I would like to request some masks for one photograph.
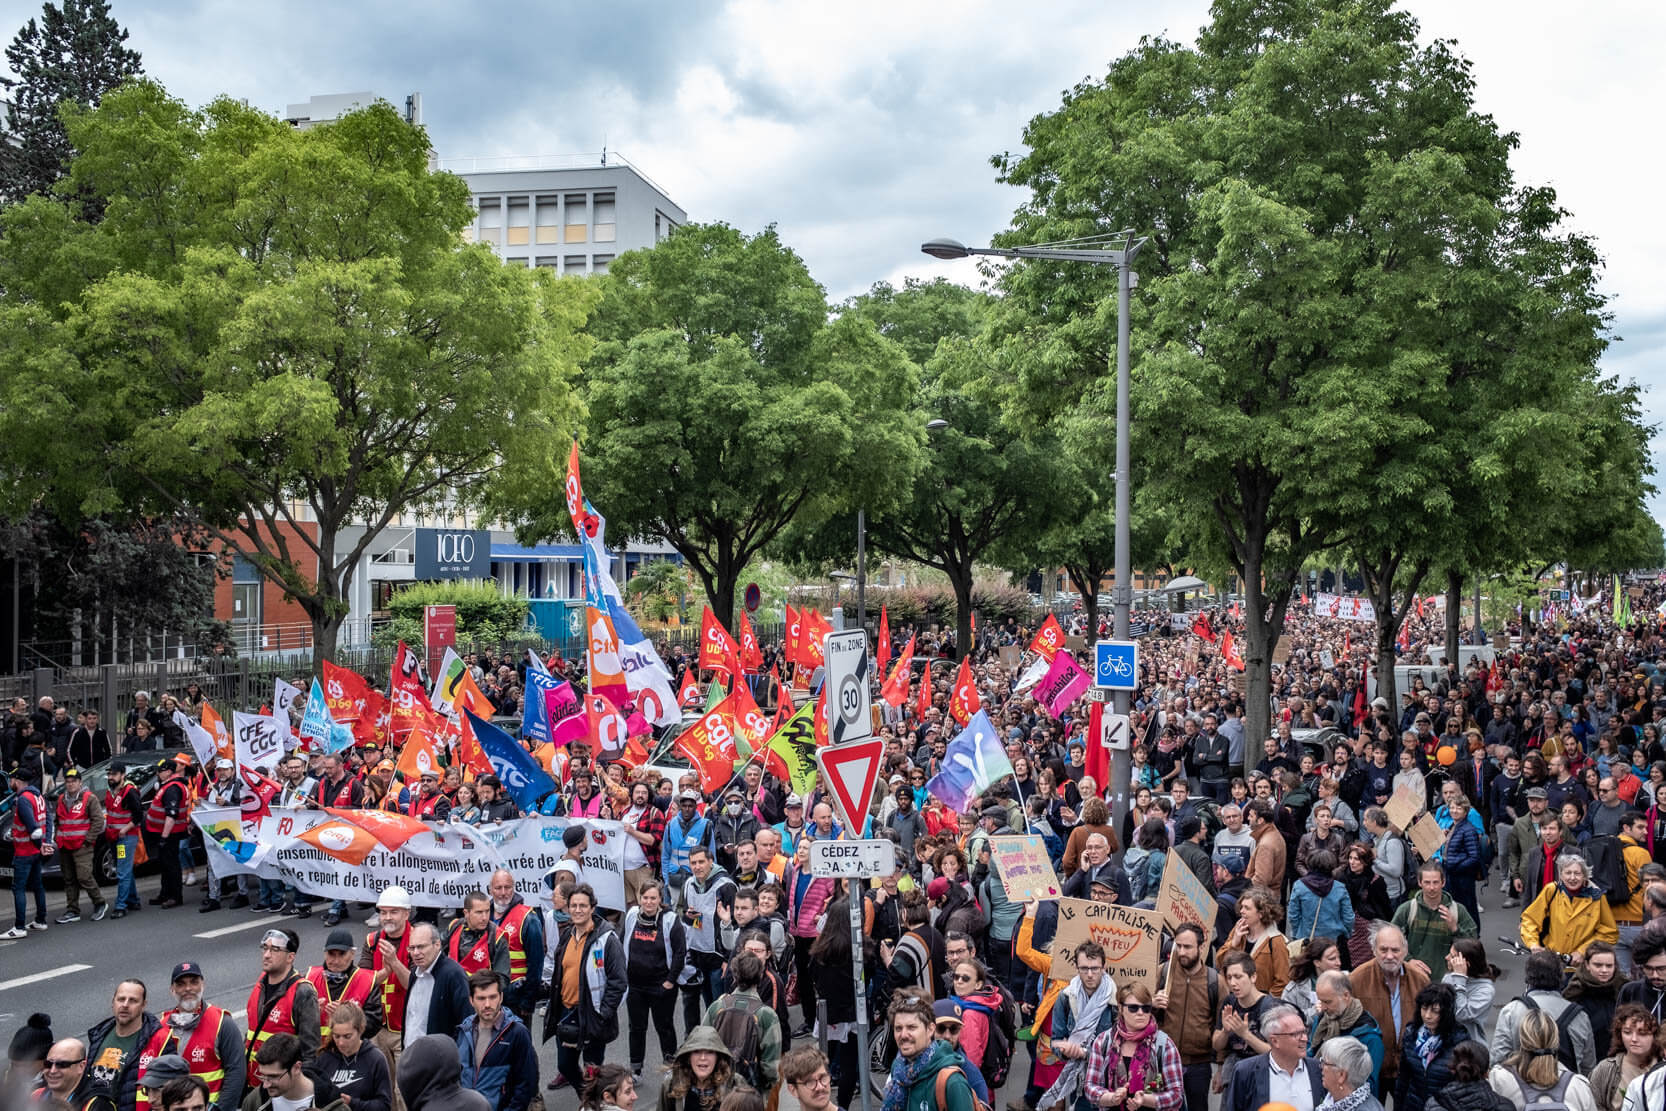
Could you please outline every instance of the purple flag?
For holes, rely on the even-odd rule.
[[[1092,685],[1091,678],[1075,661],[1069,652],[1061,651],[1056,653],[1051,666],[1033,693],[1033,697],[1052,717],[1057,718]]]
[[[558,747],[566,746],[576,740],[585,740],[588,735],[588,720],[583,710],[583,706],[569,682],[562,681],[543,692],[544,700],[551,743]]]

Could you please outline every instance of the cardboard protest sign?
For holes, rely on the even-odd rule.
[[[1097,941],[1105,950],[1107,971],[1116,985],[1127,983],[1142,984],[1154,992],[1160,953],[1161,922],[1156,914],[1114,904],[1107,904],[1078,899],[1062,898],[1058,904],[1058,928],[1052,946],[1053,963],[1050,972],[1051,978],[1067,980],[1075,975],[1074,950],[1087,940]]]
[[[1216,912],[1215,900],[1203,883],[1177,853],[1169,853],[1160,882],[1156,911],[1165,929],[1172,931],[1181,925],[1189,923],[1203,927],[1206,941],[1213,935]]]
[[[1086,644],[1085,638],[1081,636],[1067,636],[1065,642],[1066,650],[1073,652],[1080,652],[1085,650]]]
[[[1447,834],[1429,814],[1425,813],[1411,825],[1408,834],[1418,855],[1424,860],[1429,860],[1441,849],[1445,842]]]
[[[1271,659],[1273,664],[1283,664],[1288,660],[1292,650],[1291,637],[1286,634],[1280,636],[1275,643]]]
[[[998,657],[1002,667],[1010,671],[1015,671],[1021,663],[1022,648],[1017,645],[1005,645],[998,648]]]
[[[991,855],[1009,900],[1020,903],[1033,899],[1054,899],[1060,896],[1060,885],[1040,835],[1026,834],[991,837],[989,841]]]
[[[1384,809],[1390,824],[1400,831],[1408,831],[1412,824],[1424,809],[1423,802],[1414,788],[1404,787],[1397,789]]]

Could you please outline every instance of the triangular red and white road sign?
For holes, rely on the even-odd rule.
[[[830,799],[841,821],[847,838],[863,837],[863,829],[884,754],[885,742],[878,737],[820,748],[816,755],[822,782],[828,789]]]

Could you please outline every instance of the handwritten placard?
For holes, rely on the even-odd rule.
[[[1447,834],[1429,814],[1425,813],[1412,824],[1408,831],[1414,847],[1420,857],[1424,860],[1429,860],[1441,849],[1445,842]]]
[[[1073,652],[1080,652],[1085,650],[1086,644],[1085,638],[1081,636],[1067,636],[1065,640],[1065,645],[1067,650]]]
[[[1213,936],[1216,913],[1215,900],[1204,884],[1178,854],[1171,852],[1168,856],[1160,882],[1156,911],[1166,929],[1172,931],[1181,925],[1190,923],[1200,926],[1204,931],[1205,943]]]
[[[1063,897],[1058,904],[1058,928],[1052,944],[1051,978],[1067,980],[1075,975],[1074,953],[1077,947],[1089,940],[1097,942],[1105,949],[1107,970],[1117,986],[1125,983],[1142,984],[1154,992],[1160,953],[1161,921],[1155,913],[1122,906]]]
[[[989,841],[991,854],[1009,900],[1020,903],[1033,899],[1057,899],[1060,895],[1060,885],[1047,853],[1044,841],[1038,834],[994,836]]]
[[[998,655],[1001,666],[1010,671],[1017,671],[1021,661],[1022,648],[1017,645],[1003,645],[998,650]]]
[[[1396,790],[1384,810],[1390,824],[1400,831],[1407,831],[1423,809],[1423,801],[1414,788],[1403,786]]]
[[[1290,636],[1286,634],[1279,637],[1276,642],[1272,653],[1271,662],[1276,665],[1282,665],[1289,659],[1292,649],[1292,644]]]

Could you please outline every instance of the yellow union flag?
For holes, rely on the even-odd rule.
[[[813,722],[815,705],[814,701],[805,703],[770,739],[767,746],[771,767],[779,776],[783,767],[793,793],[807,797],[815,786],[817,774],[816,751]]]

